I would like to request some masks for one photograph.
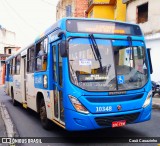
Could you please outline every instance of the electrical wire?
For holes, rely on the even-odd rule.
[[[28,26],[31,28],[37,33],[39,31],[36,29],[37,28],[33,26],[24,19],[13,7],[9,4],[7,0],[4,1],[16,15],[19,19],[21,19],[26,25],[27,23],[27,27]]]
[[[9,16],[10,15],[11,18],[13,18],[14,14],[9,11],[10,10],[7,4],[4,2],[5,0],[0,1],[2,2],[1,5],[2,3],[6,10],[5,14],[6,12]],[[18,26],[19,27],[19,31],[21,31],[25,32],[23,27],[16,21],[14,21],[14,25]],[[8,10],[7,11],[7,9],[8,9]]]
[[[72,12],[64,8],[54,4],[45,0],[40,0],[43,2],[51,6],[53,6],[57,8],[65,10],[67,12],[71,12],[69,13],[74,14]]]

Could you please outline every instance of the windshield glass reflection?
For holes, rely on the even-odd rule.
[[[95,51],[94,47],[90,38],[74,38],[69,40],[69,60],[70,76],[72,83],[81,88],[90,91],[110,91],[123,90],[136,89],[144,86],[147,81],[148,73],[146,60],[145,55],[144,47],[139,43],[133,43],[133,46],[135,47],[128,47],[128,41],[120,41],[100,39],[95,39],[98,49],[100,58],[98,60],[96,54],[95,56]],[[134,46],[135,45],[140,45],[138,46]]]

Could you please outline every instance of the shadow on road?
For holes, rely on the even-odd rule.
[[[124,127],[118,128],[109,128],[96,130],[88,131],[81,131],[73,132],[67,131],[58,126],[53,123],[53,128],[48,131],[43,131],[46,132],[53,133],[53,136],[51,137],[47,137],[47,142],[52,142],[59,143],[63,141],[63,143],[111,143],[128,142],[128,139],[131,138],[135,138],[136,135],[138,137],[136,138],[148,136],[143,134],[145,133],[144,132],[140,133],[142,132],[133,129],[131,124]],[[36,121],[37,124],[41,125],[39,117],[39,116],[37,113],[30,109],[24,109],[20,103],[16,108],[22,112],[23,114],[29,118],[31,118]],[[13,101],[9,100],[9,103],[12,104],[12,102]],[[39,127],[43,128],[41,126]],[[12,119],[12,114],[11,117]]]

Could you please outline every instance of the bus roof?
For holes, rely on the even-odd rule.
[[[49,28],[36,38],[35,42],[39,41],[39,40],[49,34],[55,30],[59,29],[64,30],[65,30],[64,24],[65,25],[66,25],[66,21],[69,20],[82,20],[87,21],[87,20],[91,21],[95,21],[95,20],[99,21],[108,22],[119,23],[127,25],[127,24],[130,25],[139,26],[136,24],[126,22],[118,21],[117,21],[105,19],[89,18],[79,18],[69,17],[65,17],[67,18],[63,18],[58,21],[54,24],[49,27]]]
[[[19,54],[20,54],[26,50],[30,47],[32,46],[43,38],[48,35],[54,31],[59,29],[64,30],[66,29],[66,21],[69,20],[78,20],[91,21],[95,21],[108,22],[119,23],[123,24],[127,25],[126,24],[135,26],[139,26],[136,24],[129,23],[118,21],[104,19],[86,18],[80,18],[66,17],[67,18],[63,18],[58,21],[52,25],[45,31],[35,39],[35,41],[26,47],[17,51],[14,55],[11,56],[6,59],[6,62],[13,58]]]

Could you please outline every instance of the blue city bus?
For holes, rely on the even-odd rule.
[[[146,48],[144,37],[140,28],[138,25],[134,24],[98,19],[78,18],[63,18],[48,29],[33,42],[32,44],[21,50],[6,60],[6,91],[12,98],[13,105],[17,105],[18,102],[22,104],[24,108],[29,108],[40,114],[39,115],[43,128],[49,129],[53,122],[67,130],[71,131],[90,130],[111,127],[120,127],[129,124],[137,123],[149,120],[151,118],[152,98],[151,80],[150,75],[152,73],[152,69],[150,55],[150,49]]]

